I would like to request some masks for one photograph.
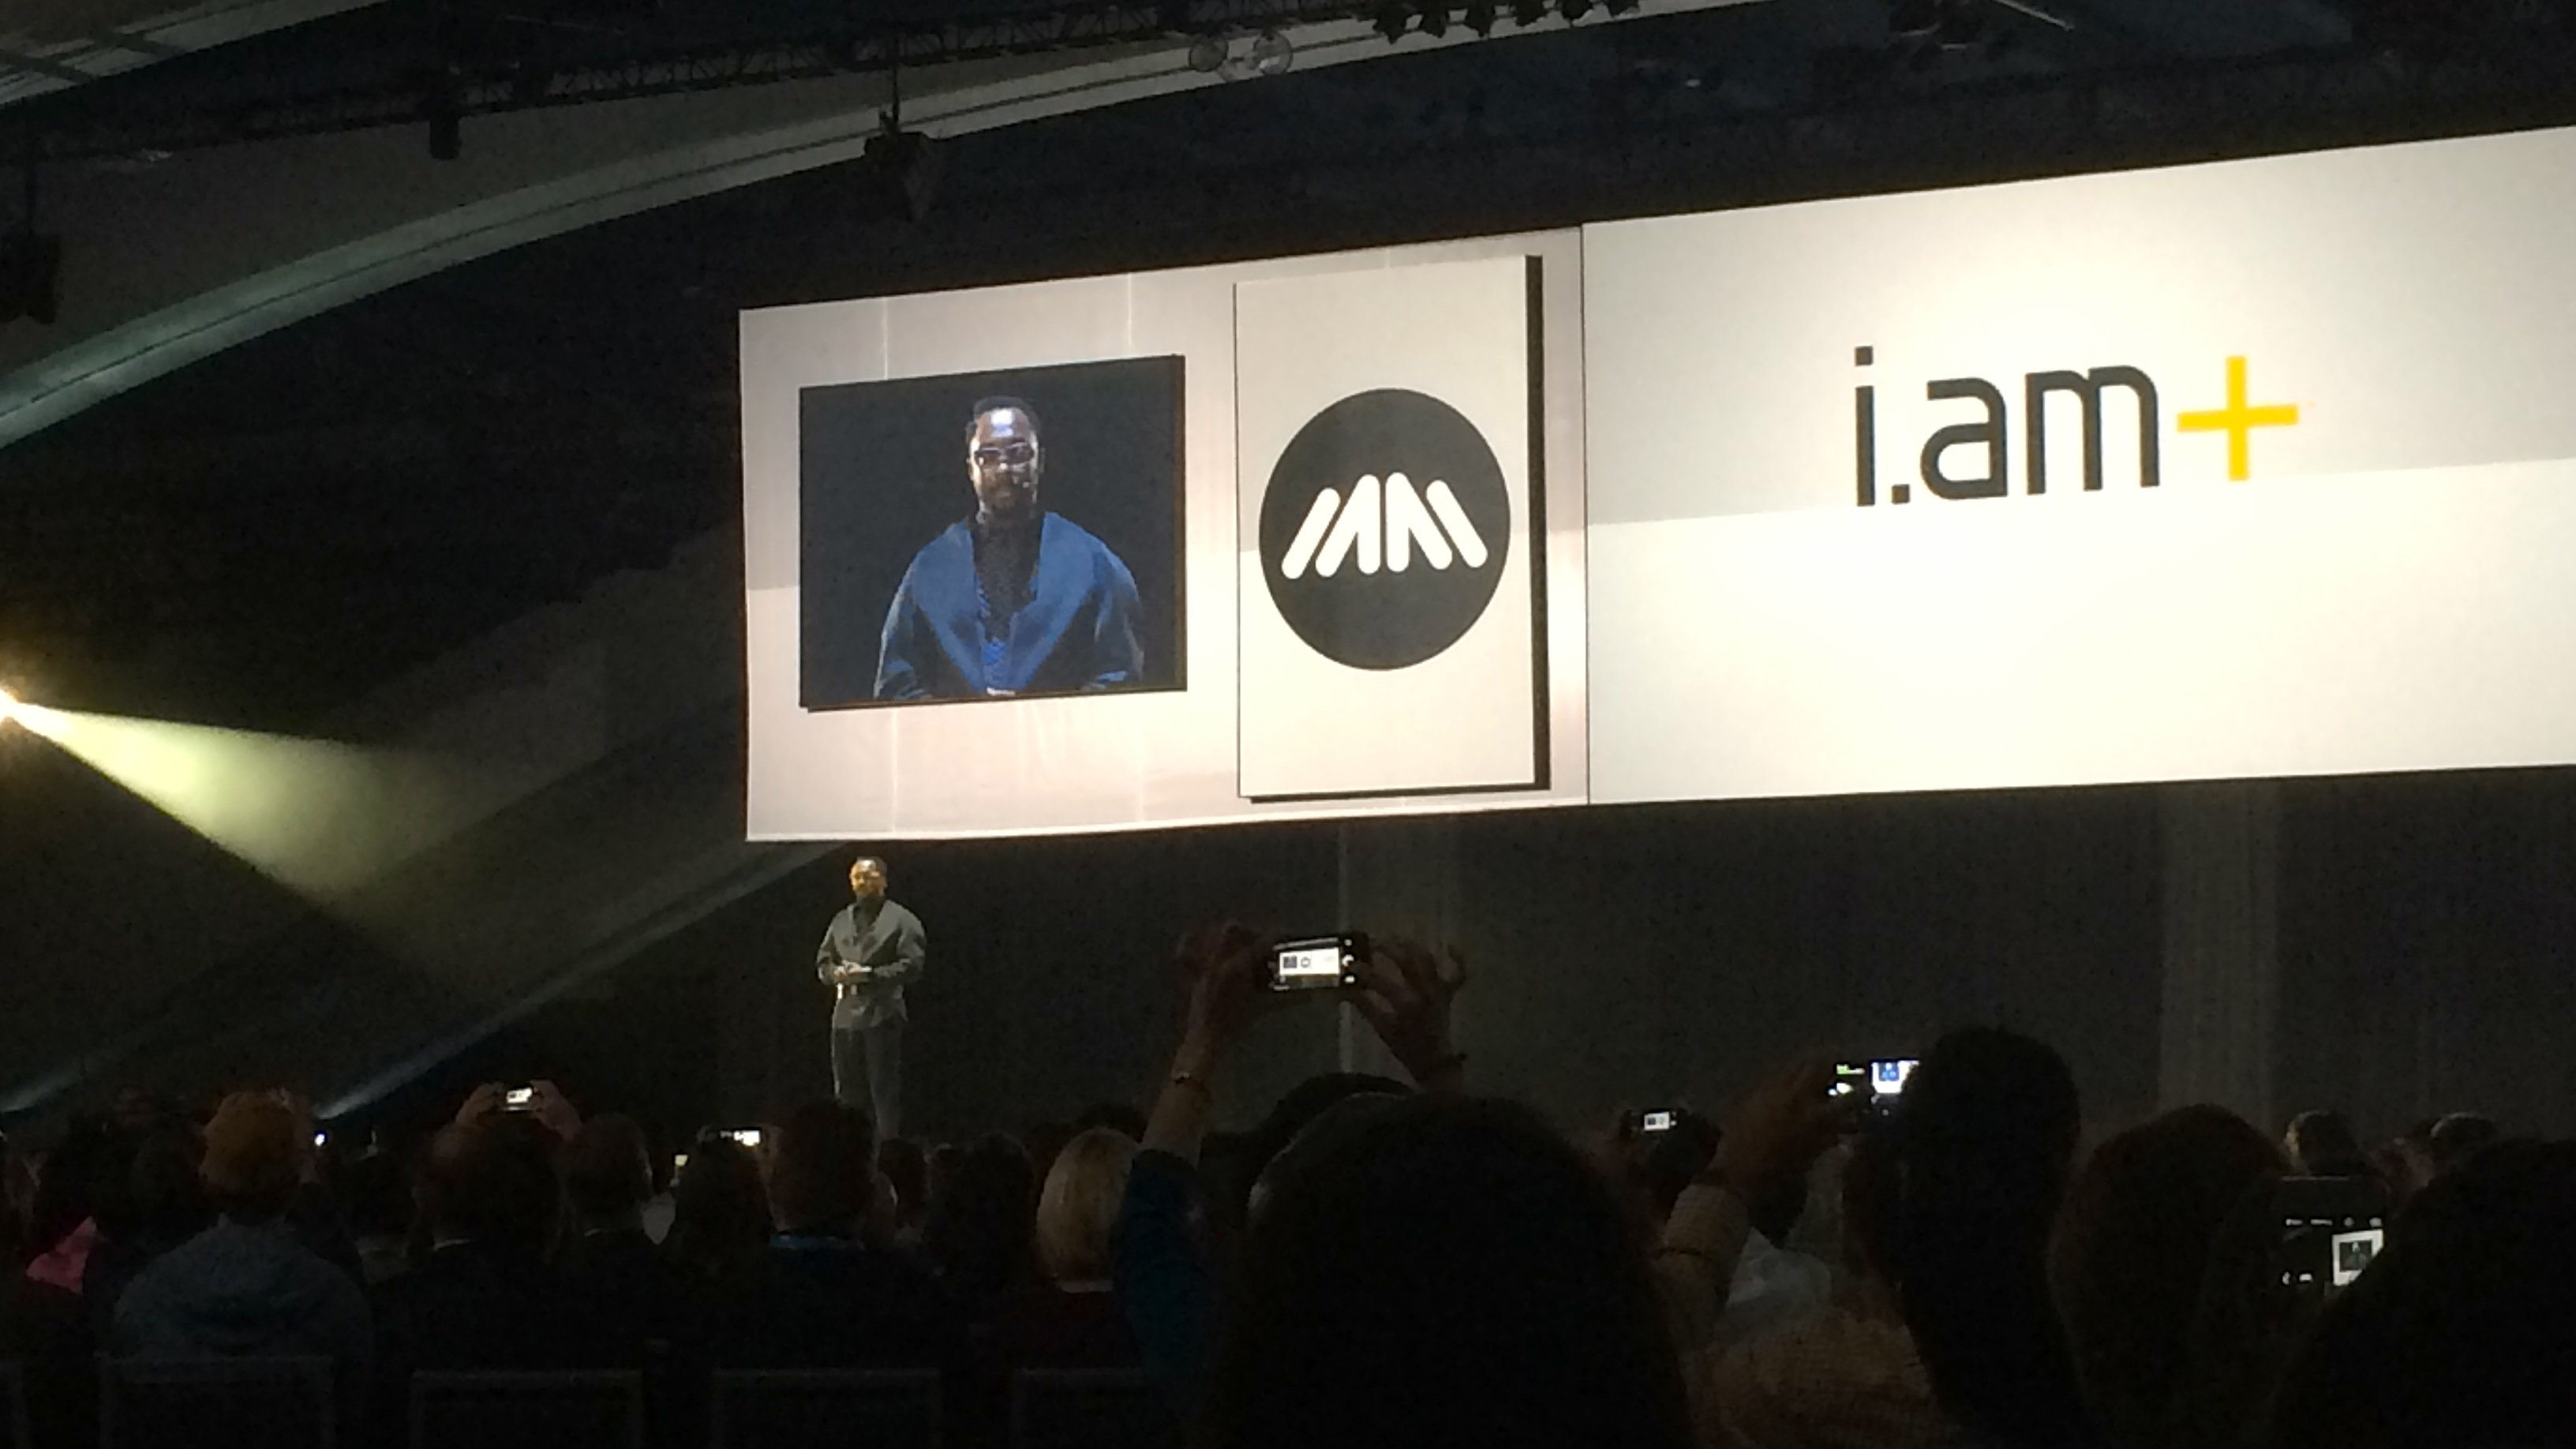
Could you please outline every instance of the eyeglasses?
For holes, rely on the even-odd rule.
[[[996,447],[975,448],[971,454],[972,461],[979,467],[1024,466],[1035,460],[1037,450],[1034,444],[1023,442]]]

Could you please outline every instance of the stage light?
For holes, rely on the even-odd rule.
[[[1519,27],[1526,28],[1542,23],[1548,14],[1547,0],[1512,0],[1511,13],[1514,24]]]
[[[1408,17],[1405,7],[1394,0],[1381,0],[1373,12],[1373,29],[1391,44],[1401,40],[1407,27]]]
[[[1424,35],[1435,39],[1445,36],[1448,26],[1448,17],[1446,4],[1436,1],[1423,7],[1420,14],[1419,28]]]
[[[10,712],[18,727],[36,734],[316,906],[333,907],[382,876],[396,863],[480,815],[467,777],[424,754],[344,743],[56,710],[14,701]]]
[[[1590,0],[1558,0],[1559,12],[1568,24],[1577,23],[1588,14],[1591,8]]]
[[[1604,7],[1609,15],[1615,18],[1624,16],[1638,9],[1639,0],[1604,0]]]
[[[1490,36],[1497,19],[1496,7],[1492,0],[1473,0],[1463,11],[1462,22],[1467,28],[1481,38]]]
[[[1216,74],[1228,63],[1229,42],[1220,37],[1208,36],[1195,39],[1189,48],[1187,64],[1192,71],[1204,74]]]

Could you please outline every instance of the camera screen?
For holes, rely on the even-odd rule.
[[[758,1149],[761,1145],[763,1134],[760,1128],[727,1129],[724,1135],[746,1148]]]
[[[1349,982],[1348,954],[1343,940],[1335,939],[1286,943],[1277,948],[1273,959],[1272,988],[1283,991],[1336,988]]]
[[[1911,1075],[1920,1062],[1916,1059],[1882,1059],[1870,1063],[1871,1089],[1874,1096],[1890,1097],[1902,1094]]]
[[[505,1107],[510,1110],[526,1110],[534,1106],[534,1092],[532,1087],[510,1088],[505,1095]]]
[[[2384,1231],[2376,1226],[2358,1230],[2335,1233],[2331,1239],[2331,1287],[2340,1288],[2348,1285],[2358,1277],[2378,1255],[2384,1240]]]
[[[1651,1111],[1643,1113],[1640,1122],[1640,1130],[1649,1133],[1663,1132],[1672,1130],[1676,1124],[1677,1113],[1667,1110],[1665,1111]]]

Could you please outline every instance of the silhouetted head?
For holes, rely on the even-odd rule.
[[[1912,1077],[1890,1137],[1895,1181],[1888,1263],[1908,1323],[1943,1408],[1965,1426],[2003,1445],[2061,1446],[2081,1441],[2088,1431],[2070,1353],[2047,1287],[2046,1256],[2055,1214],[2064,1192],[2081,1119],[2073,1078],[2061,1057],[2040,1042],[2003,1030],[1980,1028],[1952,1032],[1936,1044]]]
[[[730,1138],[716,1136],[698,1142],[673,1180],[673,1223],[665,1241],[666,1251],[677,1261],[703,1274],[722,1276],[754,1259],[767,1244],[773,1228],[771,1210],[756,1153]]]
[[[562,1151],[561,1162],[566,1198],[578,1225],[586,1230],[640,1226],[641,1209],[653,1192],[650,1147],[639,1125],[630,1118],[612,1114],[587,1119]]]
[[[980,1139],[966,1149],[923,1228],[922,1246],[960,1302],[973,1302],[1020,1284],[1033,1274],[1032,1244],[1038,1181],[1025,1152],[1008,1135],[994,1134]]]
[[[2302,1113],[2292,1119],[2284,1135],[2284,1147],[2293,1166],[2302,1175],[2322,1177],[2357,1177],[2374,1175],[2368,1156],[2364,1153],[2348,1121],[2339,1111],[2315,1110]]]
[[[768,1193],[780,1231],[801,1234],[856,1234],[874,1203],[874,1137],[867,1115],[854,1107],[832,1101],[814,1101],[792,1111],[776,1133]]]
[[[545,1126],[522,1114],[501,1114],[470,1125],[450,1124],[431,1137],[415,1182],[415,1195],[437,1238],[468,1241],[525,1255],[542,1256],[551,1251],[560,1228],[563,1196],[553,1161],[560,1142]]]
[[[2222,1107],[2196,1106],[2172,1111],[2103,1143],[2076,1178],[2059,1220],[2051,1262],[2055,1298],[2072,1343],[2088,1405],[2111,1445],[2144,1447],[2169,1444],[2187,1374],[2191,1339],[2215,1239],[2232,1214],[2253,1198],[2266,1197],[2288,1164],[2261,1131]]]
[[[1636,1236],[1605,1181],[1529,1110],[1512,1104],[1417,1096],[1348,1114],[1313,1155],[1274,1163],[1271,1191],[1245,1242],[1242,1277],[1218,1354],[1203,1434],[1208,1449],[1411,1449],[1434,1444],[1676,1449],[1690,1440],[1681,1382]]]

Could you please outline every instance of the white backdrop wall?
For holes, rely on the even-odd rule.
[[[1173,825],[1278,816],[2357,773],[2575,763],[2576,551],[2576,282],[2576,132],[2558,131],[1600,225],[1581,232],[753,314],[743,324],[752,704],[750,830],[755,837],[981,834]],[[1238,583],[1258,560],[1228,557],[1259,483],[1236,478],[1233,283],[1522,254],[1543,256],[1549,776],[1546,789],[1353,801],[1254,802],[1234,769]],[[1188,357],[1189,691],[834,717],[795,710],[795,387],[806,384],[1168,352]],[[1417,702],[1382,727],[1416,734],[1443,725]]]

